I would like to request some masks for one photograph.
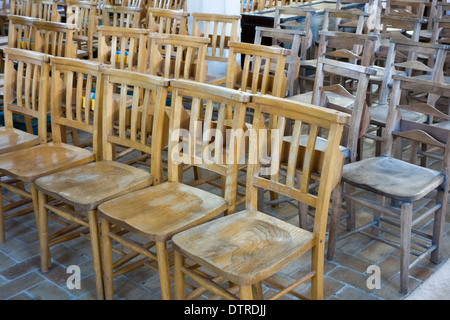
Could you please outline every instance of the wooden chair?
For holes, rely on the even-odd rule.
[[[61,16],[57,10],[58,4],[58,0],[32,0],[31,3],[31,17],[39,18],[45,21],[61,22]]]
[[[213,292],[213,298],[238,299],[244,300],[263,299],[262,282],[266,283],[277,291],[275,295],[266,298],[277,299],[289,292],[299,298],[307,298],[292,290],[311,279],[311,299],[323,299],[324,247],[326,225],[331,192],[340,179],[340,172],[343,161],[339,146],[339,142],[344,125],[348,123],[349,117],[343,114],[318,107],[269,96],[255,96],[253,100],[255,116],[253,126],[254,131],[250,134],[249,153],[252,157],[248,161],[247,180],[248,198],[245,210],[232,215],[217,219],[179,233],[172,238],[175,251],[174,263],[175,299],[195,299],[207,291]],[[271,190],[308,203],[316,210],[314,228],[313,232],[302,229],[261,212],[257,208],[258,188]],[[300,147],[299,143],[292,143],[287,151],[290,155],[286,171],[286,181],[279,181],[276,177],[278,172],[283,170],[280,165],[282,147],[271,145],[270,160],[264,156],[265,146],[260,144],[263,135],[267,135],[265,121],[266,117],[278,117],[278,125],[270,130],[276,141],[283,139],[285,119],[295,122],[293,140],[299,142],[302,129],[309,130],[309,137],[306,148]],[[276,283],[276,279],[269,278],[301,256],[311,261],[310,267],[293,283],[286,284]],[[328,138],[325,152],[318,154],[314,149],[320,128],[328,129]],[[311,194],[308,187],[311,176],[318,171],[321,177],[318,196]],[[191,291],[186,276],[198,283],[200,287]],[[301,179],[295,173],[297,168],[301,168],[303,172]],[[316,157],[323,157],[323,164],[318,164]],[[220,285],[225,281],[225,286]]]
[[[36,41],[35,38],[36,34],[35,27],[35,22],[39,19],[35,18],[15,15],[8,15],[9,23],[8,46],[11,48],[18,48],[28,50],[35,50]]]
[[[443,114],[427,104],[422,103],[400,104],[401,91],[406,90],[449,97],[450,85],[431,81],[396,75],[394,79],[392,97],[390,103],[388,119],[384,136],[383,152],[381,156],[366,159],[345,165],[342,176],[342,183],[337,189],[333,204],[327,255],[328,259],[332,259],[335,252],[341,204],[341,193],[346,202],[346,207],[350,215],[349,231],[339,235],[339,239],[356,232],[400,249],[400,292],[407,293],[409,288],[408,281],[409,269],[421,259],[431,253],[431,262],[439,263],[442,250],[442,236],[444,228],[448,191],[449,141],[449,133],[448,129],[404,119],[400,110],[414,110],[433,117],[440,116],[448,120],[448,115]],[[422,143],[444,149],[444,155],[441,169],[434,170],[422,167],[415,162],[416,155],[415,148],[411,148],[410,161],[397,158],[393,148],[394,142],[403,139],[415,141],[414,145]],[[374,220],[357,228],[352,227],[355,217],[349,207],[354,202],[374,211]],[[432,229],[431,234],[420,228],[426,218],[431,219]],[[344,188],[349,185],[359,189],[354,193],[348,193]],[[368,200],[367,192],[376,195],[378,201]],[[417,203],[429,196],[431,202],[428,206],[423,200],[419,206]],[[381,237],[384,231],[395,236]],[[410,265],[411,254],[417,257]],[[399,205],[391,204],[387,199],[401,204]],[[429,194],[434,191],[438,192],[434,196]],[[418,212],[418,206],[425,209]],[[373,233],[367,232],[371,226]],[[397,243],[395,237],[400,237]],[[362,195],[360,190],[365,191]]]
[[[108,64],[115,68],[143,73],[146,71],[148,59],[148,49],[149,33],[147,29],[126,28],[122,27],[100,26],[98,28],[98,57],[97,61],[101,63]]]
[[[148,0],[147,3],[147,8],[157,8],[161,9],[178,10],[182,10],[186,11],[187,7],[186,8],[187,2],[186,0]]]
[[[102,10],[102,25],[109,26],[121,27],[132,28],[140,28],[140,21],[141,13],[142,9],[138,7],[129,7],[109,5],[104,4]]]
[[[437,12],[436,16],[433,20],[433,28],[431,42],[432,43],[446,44],[446,45],[450,44],[450,20],[449,16],[445,14],[450,8],[450,4],[444,3],[438,3],[437,8]],[[447,60],[444,66],[444,75],[447,77],[443,79],[448,83],[449,69],[450,64],[449,63],[449,57],[447,57]]]
[[[148,8],[147,11],[147,15],[145,23],[145,28],[150,30],[150,32],[154,32],[159,33],[168,34],[189,35],[187,22],[190,14],[182,10],[172,10],[164,9]]]
[[[45,87],[49,71],[49,58],[47,55],[27,50],[11,48],[5,48],[4,51],[6,61],[5,78],[4,103],[3,108],[4,126],[0,128],[0,154],[2,154],[36,145],[47,140],[47,124],[48,98],[50,93],[49,86]],[[18,114],[27,115],[30,121],[25,121],[26,131],[15,128],[14,117]],[[37,119],[37,134],[33,134],[33,130],[31,122],[31,118]],[[1,240],[4,242],[4,233]]]
[[[204,82],[206,78],[207,67],[206,62],[206,54],[210,38],[188,36],[184,35],[166,34],[150,33],[150,60],[148,73],[170,79],[178,79],[193,80],[199,82]]]
[[[306,32],[301,30],[266,28],[257,26],[255,29],[255,44],[259,45],[263,44],[263,39],[269,39],[273,46],[276,46],[286,48],[290,50],[290,54],[287,58],[286,62],[287,92],[287,96],[295,95],[298,91],[298,78],[300,65],[300,61],[306,56],[306,51],[301,44],[304,43],[303,38],[306,37]]]
[[[77,50],[77,46],[73,38],[76,25],[74,24],[68,24],[59,22],[41,21],[35,21],[34,23],[36,30],[36,42],[35,49],[36,51],[46,53],[54,56],[70,58],[77,58],[78,54],[84,55],[84,52],[80,52]]]
[[[375,151],[375,155],[380,155],[383,138],[382,130],[385,128],[388,114],[390,94],[394,74],[400,74],[417,78],[422,78],[435,81],[443,81],[443,69],[449,47],[448,45],[432,44],[395,38],[390,40],[390,44],[387,56],[386,65],[381,76],[371,79],[371,83],[376,83],[380,86],[379,101],[371,104],[370,107],[372,129],[364,135],[365,137],[376,141],[377,145]],[[410,121],[422,122],[426,121],[426,116],[420,113],[403,110],[403,117]],[[430,100],[426,102],[434,106],[436,101]],[[376,131],[375,135],[372,131]],[[376,72],[379,73],[380,69]]]
[[[0,156],[0,173],[19,182],[16,186],[1,179],[0,184],[2,188],[20,196],[17,202],[1,208],[2,217],[6,212],[18,207],[26,199],[32,199],[33,207],[37,219],[38,217],[38,195],[35,182],[40,177],[93,161],[97,153],[98,143],[94,138],[93,151],[77,147],[64,142],[66,140],[65,129],[71,127],[88,132],[93,135],[98,124],[98,104],[93,113],[93,117],[89,116],[89,111],[81,111],[81,96],[77,100],[78,111],[72,112],[72,95],[68,93],[65,98],[70,101],[69,111],[63,114],[62,110],[67,110],[67,104],[60,104],[59,100],[55,100],[61,92],[60,87],[55,87],[56,77],[55,63],[66,64],[74,63],[71,59],[69,63],[63,58],[52,58],[52,81],[51,96],[52,142],[40,141],[39,145],[6,153]],[[41,90],[43,96],[39,95],[40,102],[46,104],[45,88],[49,88],[49,81],[50,73],[44,75],[38,89],[36,86],[28,87],[28,90],[33,89]],[[95,68],[100,76],[100,66],[91,64],[76,60],[75,66],[81,68]],[[35,97],[38,92],[31,92]],[[88,83],[92,84],[92,77]],[[96,89],[100,90],[100,83]]]
[[[278,0],[268,0],[270,1],[264,0],[254,0],[250,1],[246,0],[241,0],[241,7],[240,12],[243,13],[257,11],[276,7],[278,4]]]
[[[242,145],[240,140],[229,149],[224,150],[218,136],[225,133],[225,129],[242,130],[244,125],[245,107],[250,98],[248,94],[217,86],[182,80],[173,80],[171,84],[173,92],[170,129],[171,135],[169,142],[169,174],[168,181],[103,203],[98,208],[101,219],[106,299],[113,299],[113,268],[120,266],[121,261],[112,263],[112,244],[113,240],[132,250],[129,257],[123,257],[122,261],[128,261],[137,254],[144,255],[144,259],[139,259],[128,267],[125,266],[115,272],[119,274],[143,265],[153,267],[151,261],[156,260],[160,280],[162,299],[171,299],[169,254],[167,244],[176,233],[210,220],[224,212],[230,214],[234,212],[237,186],[237,162],[225,155],[233,153],[237,157]],[[188,163],[223,175],[226,179],[226,190],[223,197],[204,190],[181,183],[180,179],[182,163]],[[196,132],[200,123],[206,128],[216,128],[215,139],[206,132],[201,141],[191,136],[190,143],[183,139],[189,139],[189,133],[185,136],[184,127],[190,132]],[[182,123],[182,115],[185,110],[182,102],[186,96],[193,98],[186,127]],[[111,231],[111,224],[140,237],[140,243],[127,239],[125,232],[119,230]],[[233,117],[229,123],[225,116],[225,108],[234,108]],[[212,152],[202,152],[206,157],[198,156],[211,142],[215,147]],[[150,249],[156,245],[156,253]],[[218,109],[213,113],[215,103]],[[142,240],[149,243],[141,244]],[[217,112],[217,118],[212,116]]]
[[[67,2],[66,17],[66,22],[69,24],[75,24],[76,26],[73,37],[77,44],[77,49],[87,52],[86,58],[90,60],[94,59],[94,56],[98,46],[97,42],[95,38],[97,35],[97,28],[99,25],[97,7],[97,3],[88,1],[68,0]]]
[[[193,36],[204,37],[211,39],[206,57],[207,61],[212,68],[219,68],[219,66],[225,66],[228,61],[229,48],[228,45],[229,41],[239,41],[239,23],[242,16],[232,15],[213,14],[203,13],[192,13],[193,22],[192,23],[193,28],[192,33]],[[218,85],[226,83],[226,77],[225,72],[216,74],[212,72],[207,72],[206,83]]]
[[[103,287],[100,244],[99,225],[97,206],[103,202],[162,181],[161,156],[161,146],[168,80],[135,72],[112,69],[106,69],[101,71],[104,78],[103,104],[103,127],[99,126],[96,130],[103,130],[101,134],[103,141],[103,152],[96,162],[51,174],[36,180],[36,186],[39,191],[39,222],[41,253],[41,272],[48,272],[51,263],[50,246],[90,233],[90,236],[98,299],[104,299]],[[151,172],[115,161],[115,145],[130,147],[152,155]],[[68,223],[60,229],[49,235],[48,212],[49,210]],[[71,67],[58,69],[58,65],[53,70],[57,71],[56,78],[61,71],[67,74],[81,70],[74,63]],[[116,100],[114,91],[117,86],[121,87],[120,99]],[[127,94],[129,90],[133,92],[132,104],[127,103]],[[82,81],[74,81],[77,85],[76,90],[84,91],[90,88],[81,88]],[[131,122],[126,119],[129,108],[131,108]],[[151,116],[151,121],[144,121],[143,115]],[[94,108],[102,108],[98,103]],[[76,102],[81,106],[80,99]]]
[[[31,7],[32,1],[24,0],[10,0],[10,14],[15,15],[27,16],[31,16]]]
[[[286,97],[287,79],[285,72],[286,60],[290,53],[288,49],[238,42],[229,42],[230,51],[227,72],[227,76],[226,87],[234,89],[240,89],[244,92],[267,94],[279,97]],[[241,60],[241,65],[237,62]],[[265,67],[261,71],[261,66]]]

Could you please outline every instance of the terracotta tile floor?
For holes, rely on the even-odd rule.
[[[29,299],[88,300],[96,298],[90,244],[86,239],[80,238],[52,247],[53,265],[47,274],[40,273],[39,245],[33,213],[28,215],[11,219],[6,222],[7,242],[0,245],[0,299],[23,300]],[[402,299],[406,296],[399,293],[399,251],[382,243],[371,240],[361,235],[353,235],[339,242],[334,261],[325,260],[325,298],[335,300],[393,300]],[[159,279],[157,272],[147,268],[143,268],[121,276],[115,279],[115,299],[152,300],[160,299]],[[411,269],[410,286],[413,290],[436,271],[440,265],[435,265],[426,258]],[[276,277],[285,282],[296,278],[309,268],[307,255],[282,270]],[[296,208],[287,203],[282,203],[276,208],[265,206],[265,212],[274,212],[284,219],[296,224],[298,220]],[[367,270],[370,265],[377,265],[381,272],[381,289],[368,290],[367,281],[370,275]],[[81,271],[81,289],[68,289],[67,282],[71,274],[67,273],[67,268],[72,265],[79,266]],[[446,220],[443,256],[443,263],[450,255],[450,213],[447,213]],[[361,223],[370,218],[366,211],[361,208],[357,223]],[[296,290],[303,295],[309,296],[309,285],[304,284]],[[297,299],[288,294],[284,299]],[[270,295],[271,289],[267,287],[266,294]],[[423,225],[426,230],[430,225]]]

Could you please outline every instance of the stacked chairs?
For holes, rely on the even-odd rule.
[[[263,299],[263,282],[278,290],[275,295],[267,298],[277,299],[289,292],[299,298],[306,298],[292,290],[306,281],[311,280],[311,299],[323,299],[324,246],[326,223],[331,192],[339,179],[338,170],[333,169],[342,166],[342,155],[339,149],[339,142],[344,124],[348,122],[348,117],[332,111],[268,96],[257,96],[253,98],[254,110],[254,132],[249,141],[249,154],[253,156],[249,163],[247,172],[248,196],[245,210],[212,221],[179,233],[173,237],[175,252],[174,265],[175,299],[194,299],[209,290],[217,297],[228,299]],[[257,210],[258,188],[267,189],[287,195],[297,200],[306,202],[316,209],[314,228],[312,232],[297,227],[261,212]],[[302,255],[311,260],[311,269],[289,285],[274,282],[270,277]],[[294,124],[293,142],[288,149],[282,150],[281,146],[270,145],[271,158],[267,160],[266,145],[261,144],[264,139],[259,130],[278,134],[277,140],[283,138],[285,121],[293,119]],[[327,128],[328,138],[324,154],[315,151],[316,141],[321,128]],[[280,155],[282,151],[290,153],[287,169],[287,177],[285,183],[277,179],[278,172],[284,170],[281,166]],[[321,177],[318,196],[310,194],[308,186],[310,178],[319,170]],[[303,128],[310,131],[306,149],[298,143]],[[266,131],[266,118],[278,118],[277,125]],[[303,171],[300,182],[296,181],[299,177],[296,173],[297,167]],[[323,157],[323,163],[315,168],[317,157]],[[199,285],[192,290],[188,285],[193,281]]]
[[[338,238],[341,203],[341,196],[336,196],[333,205],[327,256],[331,260],[335,254],[336,241],[356,232],[400,249],[400,292],[408,293],[409,269],[415,264],[431,252],[431,262],[439,263],[442,251],[442,241],[448,192],[448,162],[449,130],[429,123],[421,123],[404,119],[400,110],[408,110],[421,113],[435,119],[439,117],[448,122],[448,115],[442,113],[426,103],[401,103],[402,93],[410,90],[414,92],[449,97],[449,85],[433,81],[395,75],[384,137],[383,151],[381,156],[364,159],[344,166],[342,184],[335,192],[343,195],[346,203],[346,210],[349,214],[347,229]],[[416,161],[418,148],[411,148],[409,160],[402,160],[394,150],[395,142],[404,139],[415,141],[414,146],[418,146],[422,143],[445,150],[441,168],[436,170],[420,166]],[[373,210],[373,221],[358,228],[354,227],[355,217],[354,202]],[[438,192],[430,196],[432,203],[423,210],[417,210],[417,203],[426,198],[434,189]],[[432,224],[432,233],[428,234],[421,227],[423,219],[434,217]],[[377,195],[377,201],[369,200],[367,192]],[[411,254],[418,258],[410,265]],[[352,191],[356,188],[361,189],[349,193],[348,185]],[[418,206],[423,209],[423,203]],[[370,227],[373,232],[367,232]],[[398,236],[399,242],[395,242]]]
[[[226,128],[243,133],[246,104],[250,98],[249,94],[217,86],[182,80],[171,80],[172,96],[169,153],[169,172],[168,181],[109,201],[100,205],[98,209],[101,217],[104,273],[106,299],[113,299],[113,280],[114,274],[120,274],[144,265],[155,268],[153,261],[157,261],[162,299],[172,299],[170,274],[169,249],[168,244],[174,234],[210,220],[223,213],[231,214],[235,211],[238,165],[243,145],[239,135],[235,138],[238,143],[222,144],[227,136]],[[204,190],[184,184],[180,180],[182,163],[202,168],[224,176],[226,180],[224,196],[219,196]],[[115,262],[112,261],[112,241],[116,241],[131,250],[130,254]],[[182,101],[189,96],[192,100],[187,126],[183,125],[184,106]],[[227,121],[225,109],[232,109],[232,118]],[[203,128],[205,132],[199,137],[191,134]],[[138,255],[143,255],[143,258],[130,261]],[[210,129],[216,129],[215,134],[211,135]],[[211,142],[215,146],[214,150],[210,150]],[[113,230],[112,225],[121,228]],[[121,266],[129,261],[129,266]],[[156,251],[150,250],[156,246]],[[183,129],[189,129],[185,133]],[[210,151],[204,152],[205,148]]]

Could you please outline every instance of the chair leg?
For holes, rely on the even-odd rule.
[[[411,239],[412,217],[412,203],[403,203],[401,208],[400,235],[400,289],[401,293],[406,294],[408,291],[409,275],[410,255]]]
[[[263,300],[263,295],[262,282],[257,282],[257,283],[252,285],[253,295],[254,299],[257,300]]]
[[[175,250],[174,255],[174,299],[177,300],[184,300],[185,296],[185,278],[184,274],[181,269],[184,265],[184,258],[182,254]]]
[[[102,243],[103,277],[104,290],[105,300],[114,300],[113,281],[113,270],[112,247],[112,240],[108,235],[111,230],[111,226],[109,222],[102,218],[101,221],[101,231],[102,235],[101,239]]]
[[[95,279],[96,283],[97,299],[102,301],[104,298],[103,284],[102,273],[102,267],[100,245],[99,225],[98,218],[98,214],[96,210],[89,210],[88,213],[88,218],[90,234],[90,238],[92,251]]]
[[[5,223],[4,209],[3,204],[2,188],[0,188],[0,243],[4,243],[6,242],[5,227],[4,223]]]
[[[158,263],[158,268],[160,280],[162,300],[171,300],[172,296],[171,292],[170,275],[170,268],[166,242],[156,242],[156,247]]]
[[[39,214],[39,218],[37,222],[39,226],[40,253],[41,259],[41,273],[47,273],[51,265],[51,258],[49,245],[48,224],[48,211],[45,207],[48,198],[46,194],[41,191],[38,191],[38,196],[39,202],[38,206]]]
[[[440,209],[435,213],[434,220],[432,239],[432,244],[437,246],[435,250],[431,254],[430,261],[436,264],[440,263],[441,258],[442,254],[442,241],[444,232],[445,224],[445,217],[447,210],[446,210],[448,194],[449,191],[447,186],[443,187],[445,188],[439,187],[437,193],[436,202],[442,205]]]
[[[250,286],[240,286],[240,300],[253,300],[253,290],[252,285],[248,285]]]
[[[324,286],[323,282],[324,268],[324,242],[320,243],[316,243],[312,250],[311,265],[311,270],[315,272],[315,274],[311,280],[311,296],[312,300],[323,300],[323,290]]]
[[[342,197],[342,192],[343,184],[341,181],[335,188],[332,193],[332,199],[330,219],[329,228],[329,236],[327,250],[327,259],[332,261],[334,257],[337,238],[337,234],[338,230],[341,213]]]

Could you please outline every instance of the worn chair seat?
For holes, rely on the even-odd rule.
[[[346,164],[343,169],[342,180],[363,189],[375,192],[393,199],[406,202],[412,202],[421,198],[433,190],[440,185],[445,177],[441,172],[411,164],[407,162],[390,157],[385,156],[381,156],[362,160],[357,162]]]
[[[26,182],[31,182],[42,176],[46,175],[78,165],[86,164],[94,160],[94,155],[92,151],[63,143],[50,142],[52,143],[43,144],[29,148],[19,150],[6,154],[0,155],[0,171],[10,176]]]
[[[355,99],[350,98],[331,92],[325,92],[329,102],[333,104],[344,108],[351,109],[353,108],[354,100]],[[311,103],[312,99],[312,95],[313,93],[314,92],[311,91],[293,96],[286,98],[288,99],[300,102],[309,103]]]
[[[175,234],[191,227],[210,220],[228,208],[229,204],[221,197],[206,191],[177,182],[167,182],[119,197],[101,204],[98,208],[100,214],[119,226],[132,231],[139,235],[152,241],[165,241],[171,238]]]
[[[263,280],[273,274],[274,270],[279,269],[286,265],[313,247],[315,238],[313,233],[254,210],[245,210],[193,228],[178,234],[172,238],[175,248],[183,254],[202,265],[206,265],[219,275],[232,282],[242,286],[249,285]]]
[[[31,147],[39,144],[40,142],[38,136],[26,132],[15,128],[5,127],[0,127],[0,154],[3,154],[20,149]]]
[[[39,178],[35,182],[38,189],[44,191],[48,194],[57,199],[73,205],[77,205],[80,209],[89,210],[94,210],[101,203],[113,198],[126,192],[143,188],[152,184],[153,179],[149,172],[121,163],[113,161],[101,161],[73,168]]]
[[[369,108],[371,116],[371,122],[378,125],[385,126],[386,122],[389,106],[385,104],[375,104]],[[403,119],[410,121],[417,122],[424,122],[427,120],[427,116],[421,113],[411,111],[407,110],[401,110],[402,115]]]

